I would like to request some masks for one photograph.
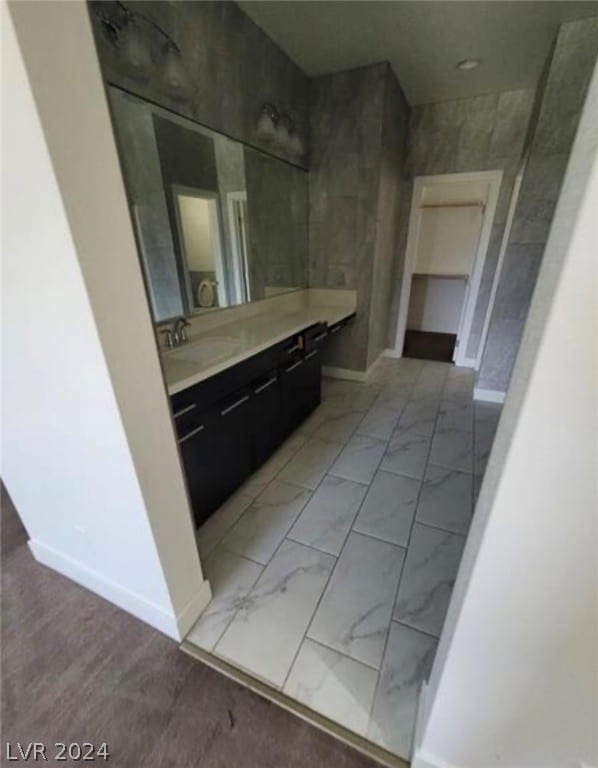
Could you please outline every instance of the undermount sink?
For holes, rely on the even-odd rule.
[[[192,346],[184,347],[179,350],[173,351],[169,354],[169,357],[188,362],[201,364],[203,363],[214,362],[230,355],[237,351],[239,347],[239,343],[233,339],[221,338],[215,338],[211,339],[206,339]]]

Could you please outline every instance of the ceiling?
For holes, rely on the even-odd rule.
[[[311,0],[254,0],[237,3],[308,75],[319,75],[384,61],[390,62],[410,104],[418,104],[470,96],[497,91],[535,86],[560,22],[598,15],[598,2],[519,0],[488,2],[394,0],[386,2]],[[476,70],[462,71],[456,69],[456,62],[472,57],[481,59],[481,66]]]

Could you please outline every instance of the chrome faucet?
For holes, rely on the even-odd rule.
[[[172,327],[165,328],[160,330],[159,333],[165,336],[165,344],[167,348],[175,347],[187,342],[188,341],[187,337],[186,328],[190,326],[190,323],[183,317],[182,317],[175,320]]]
[[[183,317],[177,319],[174,323],[173,330],[173,334],[174,346],[179,345],[188,342],[186,328],[190,326],[190,323]]]

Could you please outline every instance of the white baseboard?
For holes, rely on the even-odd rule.
[[[506,397],[506,393],[501,391],[481,389],[476,387],[474,390],[474,400],[486,402],[497,403],[501,404],[504,403]]]
[[[177,616],[150,602],[141,596],[125,588],[79,562],[38,541],[29,540],[28,545],[36,561],[60,573],[150,625],[175,640],[180,641],[211,598],[209,583],[204,581],[199,593],[183,611]]]
[[[422,741],[425,724],[425,720],[427,713],[427,699],[428,685],[425,681],[421,686],[418,698],[416,713],[416,718],[414,730],[412,751],[413,753],[417,752]]]
[[[475,368],[476,364],[476,358],[466,358],[468,357],[461,358],[457,357],[457,358],[454,362],[455,365],[461,367]]]
[[[212,597],[211,587],[209,581],[203,581],[199,590],[185,608],[177,614],[177,624],[180,636],[184,638],[202,613],[211,601]]]
[[[412,760],[410,764],[411,768],[458,768],[458,766],[446,762],[433,755],[417,750],[416,750],[412,756]]]
[[[361,382],[365,382],[367,375],[367,371],[360,371],[349,369],[345,369],[332,366],[322,366],[322,374],[327,377]]]
[[[360,371],[351,369],[347,369],[331,366],[323,366],[322,371],[323,375],[328,377],[360,382],[362,383],[366,382],[383,357],[384,353],[381,353],[377,359],[370,365],[366,371]]]
[[[382,355],[385,357],[391,358],[398,359],[402,357],[402,354],[398,352],[395,348],[388,348],[383,351]]]

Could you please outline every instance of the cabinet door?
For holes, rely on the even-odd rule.
[[[217,466],[210,481],[218,507],[250,476],[253,467],[252,456],[251,423],[251,408],[250,391],[242,390],[237,392],[231,397],[217,404],[215,416],[215,435],[212,448]]]
[[[281,386],[277,371],[275,370],[270,372],[268,376],[255,382],[252,386],[252,424],[253,454],[254,470],[262,465],[274,452],[278,448],[285,436],[285,430]]]
[[[214,425],[208,417],[204,422],[191,427],[186,433],[181,434],[178,441],[189,493],[191,505],[196,525],[200,526],[218,506],[218,498],[212,483],[212,478],[218,470],[218,461],[212,449],[214,442],[215,432]]]
[[[282,369],[281,376],[284,406],[288,431],[294,430],[317,406],[321,400],[321,354],[319,349],[315,349],[303,357],[300,357]]]

